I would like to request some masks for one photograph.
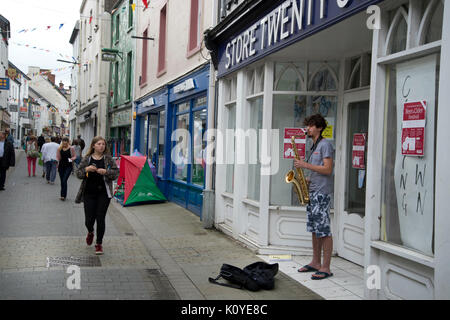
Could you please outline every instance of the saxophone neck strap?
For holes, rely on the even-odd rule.
[[[310,150],[311,151],[307,161],[309,163],[310,160],[312,155],[316,149],[318,145],[323,138],[322,135],[320,135],[315,143],[314,142]]]

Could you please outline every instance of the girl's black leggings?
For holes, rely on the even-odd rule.
[[[85,225],[88,231],[89,232],[93,232],[95,222],[97,222],[97,231],[96,244],[102,244],[102,240],[105,233],[105,220],[106,214],[110,201],[106,192],[106,191],[99,194],[84,194]]]

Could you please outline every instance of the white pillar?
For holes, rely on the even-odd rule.
[[[448,160],[450,153],[448,146],[448,141],[450,141],[450,131],[447,127],[447,123],[450,118],[450,109],[447,104],[450,100],[450,67],[450,3],[445,0],[444,7],[444,13],[442,33],[441,62],[440,69],[439,96],[437,115],[438,122],[436,134],[436,161],[435,184],[435,276],[434,280],[435,284],[435,299],[450,299],[450,236],[448,230],[450,230],[450,216],[448,208],[448,198],[450,175]]]

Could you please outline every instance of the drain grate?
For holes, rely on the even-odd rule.
[[[99,267],[101,266],[101,262],[98,256],[87,256],[77,257],[71,256],[69,257],[47,257],[47,268],[55,266],[65,266],[76,265],[80,267],[84,266],[87,267]]]
[[[158,269],[146,269],[146,272],[151,275],[161,275],[161,271]]]

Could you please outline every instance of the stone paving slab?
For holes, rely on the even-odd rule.
[[[162,272],[158,271],[158,273],[150,272],[146,269],[93,269],[81,267],[81,289],[75,289],[69,290],[67,287],[67,281],[70,274],[63,270],[57,270],[33,272],[4,272],[0,273],[0,299],[5,300],[11,299],[26,300],[32,299],[33,300],[51,299],[62,300],[81,299],[86,300],[96,299],[109,300],[121,299],[146,300],[178,300],[179,297],[167,278]]]

